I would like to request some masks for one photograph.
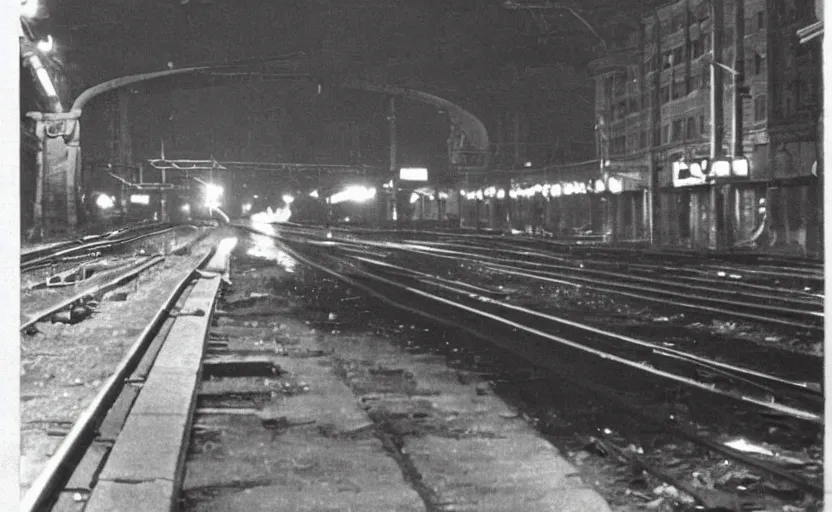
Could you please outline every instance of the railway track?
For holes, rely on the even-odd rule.
[[[187,228],[189,233],[178,245],[172,245],[161,254],[133,256],[111,256],[108,261],[91,264],[87,261],[78,264],[74,258],[62,265],[54,263],[66,254],[64,249],[50,256],[39,256],[39,260],[49,260],[50,277],[32,282],[21,296],[21,319],[20,330],[25,330],[39,321],[82,302],[89,298],[98,296],[140,275],[147,270],[164,261],[164,253],[178,254],[186,251],[205,237],[208,232],[190,232],[192,228]],[[166,237],[175,233],[175,228],[164,228],[108,243],[111,249],[118,247],[123,248],[137,242],[145,242],[156,237]],[[61,273],[53,274],[54,270],[61,268]]]
[[[194,269],[178,283],[87,406],[77,418],[57,449],[24,496],[21,510],[34,511],[75,509],[79,501],[86,502],[86,511],[124,510],[140,502],[144,510],[160,510],[172,507],[177,497],[172,485],[181,477],[181,462],[187,443],[194,398],[204,343],[214,304],[227,268],[230,248],[221,242],[218,249],[205,255]],[[126,469],[137,473],[150,472],[151,480],[169,481],[171,489],[160,491],[152,486],[140,497],[123,489],[118,482],[131,481],[118,475]]]
[[[672,350],[655,343],[619,335],[524,308],[506,304],[496,299],[506,292],[421,272],[358,254],[355,245],[348,254],[336,252],[337,244],[330,244],[331,251],[321,249],[326,246],[297,239],[283,241],[293,257],[358,289],[390,306],[469,333],[500,347],[555,376],[553,382],[565,380],[587,392],[603,395],[618,409],[623,409],[671,435],[733,460],[777,480],[786,480],[811,495],[819,496],[822,488],[816,479],[790,470],[796,461],[783,463],[783,458],[749,455],[724,443],[714,435],[698,435],[693,418],[646,412],[657,407],[663,410],[668,408],[620,391],[624,382],[640,380],[645,389],[683,388],[694,397],[698,407],[721,410],[721,417],[728,413],[751,421],[755,425],[735,434],[765,438],[765,422],[772,417],[798,431],[817,432],[822,425],[822,395],[816,383],[794,381],[769,373],[728,364],[682,351]],[[743,497],[688,488],[699,504],[706,505]],[[665,471],[651,468],[676,484],[680,482]],[[619,456],[637,460],[639,455],[623,451]],[[585,374],[575,370],[575,365],[595,369]],[[816,461],[802,460],[801,464],[816,466]],[[611,377],[611,373],[626,374],[624,379]],[[626,370],[616,372],[610,365],[619,365]],[[608,440],[609,449],[615,450],[615,440]],[[719,425],[711,425],[712,432],[719,432]],[[587,358],[597,358],[598,363],[590,363]]]

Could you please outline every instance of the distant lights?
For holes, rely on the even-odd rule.
[[[100,194],[96,199],[96,206],[101,209],[108,209],[112,208],[115,204],[115,198],[104,194]]]
[[[288,205],[294,202],[295,198],[292,195],[288,194],[284,194],[282,197],[283,202],[287,205]]]
[[[606,188],[602,179],[599,179],[595,181],[594,189],[596,193],[597,191],[598,193],[603,192],[607,189]]]
[[[414,192],[415,193],[411,193],[410,200],[410,204],[414,204],[415,203],[419,200],[420,196],[419,194]]]
[[[342,191],[330,196],[330,202],[333,204],[337,204],[348,201],[357,202],[365,202],[375,197],[376,193],[375,187],[368,187],[357,185],[347,187],[347,188]]]
[[[527,168],[533,167],[531,166],[533,165],[531,161],[527,161],[528,162],[525,162],[524,166]]]
[[[500,200],[504,199],[506,195],[506,191],[504,189],[500,189],[497,191],[496,198]]]
[[[54,48],[54,43],[51,35],[47,35],[46,40],[42,40],[37,42],[36,46],[39,51],[43,53],[49,53]]]
[[[618,194],[622,192],[623,188],[623,183],[621,179],[616,177],[610,177],[608,181],[608,188],[610,192],[614,194]]]
[[[130,203],[134,204],[149,205],[150,201],[150,196],[145,194],[134,194],[129,197]]]
[[[319,198],[319,194],[318,190],[313,190],[313,191],[309,193],[309,197],[315,198]]]

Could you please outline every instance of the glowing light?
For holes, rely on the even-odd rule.
[[[291,209],[288,205],[284,208],[278,208],[274,210],[269,206],[265,212],[259,212],[252,215],[251,218],[252,222],[266,224],[287,222],[291,217],[292,213]]]
[[[357,202],[365,202],[375,197],[376,193],[376,189],[373,187],[357,186],[350,186],[342,191],[332,195],[329,200],[333,204],[337,204],[348,201]]]
[[[608,181],[608,188],[611,193],[616,194],[621,193],[623,189],[623,183],[621,179],[616,177],[610,177]]]
[[[33,54],[30,58],[30,63],[33,69],[35,69],[36,75],[44,90],[49,97],[57,98],[58,96],[56,90],[48,73],[44,67],[39,57]]]
[[[599,192],[604,192],[606,188],[604,184],[603,180],[599,179],[595,181],[595,191],[601,193]]]
[[[509,196],[512,200],[513,199],[517,198],[518,195],[518,191],[515,189],[511,189],[509,192]]]
[[[319,194],[318,190],[313,190],[313,191],[309,193],[309,197],[315,198],[319,198]]]
[[[294,202],[294,198],[292,195],[288,194],[284,194],[282,197],[284,203],[288,205]]]
[[[222,186],[214,184],[209,183],[205,185],[206,203],[211,202],[218,202],[222,196],[224,191]]]
[[[496,188],[493,186],[489,186],[491,187],[486,188],[483,194],[487,197],[494,197],[496,194]]]
[[[145,194],[135,194],[130,196],[130,203],[134,204],[138,204],[147,205],[150,203],[150,196]]]
[[[732,169],[734,176],[747,177],[749,173],[749,161],[745,158],[737,158],[732,163]],[[816,162],[813,167],[814,171],[812,172],[816,173]]]
[[[27,18],[32,18],[37,16],[39,7],[37,0],[21,0],[21,11],[20,16]]]
[[[416,203],[419,199],[420,198],[419,194],[415,193],[412,193],[410,197],[410,204],[412,204]]]
[[[501,189],[497,191],[497,193],[496,197],[501,200],[505,198],[506,194],[506,191],[503,189]]]
[[[448,193],[444,192],[439,192],[439,198],[442,199],[446,199],[449,197]]]
[[[550,193],[552,197],[559,197],[561,196],[563,192],[563,187],[559,184],[555,184],[551,186]]]
[[[542,193],[543,189],[543,186],[540,184],[535,184],[533,188],[534,193]]]
[[[467,197],[467,193],[466,190],[462,189],[461,191],[460,189],[460,195],[465,196],[463,197]]]
[[[566,195],[571,195],[575,192],[575,188],[573,184],[571,183],[566,183],[563,187],[563,194]]]
[[[96,206],[102,209],[108,209],[113,207],[115,203],[112,197],[104,194],[100,194],[96,199]]]
[[[404,181],[419,181],[423,182],[428,180],[428,170],[425,168],[401,168],[399,178]]]
[[[250,203],[246,203],[242,205],[242,213],[245,214],[249,212],[252,208],[252,204]]]
[[[532,163],[531,161],[527,161],[526,163],[525,161],[525,167],[532,167]]]
[[[480,189],[480,191],[477,191],[476,196],[477,199],[479,200],[483,200],[483,193]]]
[[[46,40],[39,41],[36,45],[38,50],[43,53],[47,53],[51,51],[54,47],[52,36],[48,35]]]
[[[185,204],[180,207],[180,209],[181,211],[187,214],[188,213],[190,213],[190,204]]]

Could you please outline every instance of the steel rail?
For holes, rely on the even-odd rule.
[[[77,458],[84,447],[86,441],[92,436],[101,416],[111,407],[124,385],[124,381],[139,362],[156,333],[163,324],[169,313],[188,286],[197,270],[209,261],[216,250],[212,249],[199,262],[191,272],[179,282],[149,323],[136,339],[107,381],[103,385],[86,409],[80,414],[56,451],[26,493],[21,504],[21,512],[38,512],[48,502],[63,478],[62,471],[68,469],[69,462]]]
[[[480,301],[565,325],[624,342],[653,350],[661,355],[668,354],[706,365],[741,374],[767,380],[805,392],[816,394],[822,394],[819,389],[812,386],[807,382],[801,382],[779,377],[755,370],[733,365],[679,350],[661,346],[654,343],[623,335],[564,318],[496,300],[486,296],[474,294],[469,290],[445,285],[445,288],[460,294],[467,294]],[[369,258],[353,256],[353,258],[372,264],[404,271],[442,282],[448,282],[448,280],[426,273],[415,271]],[[479,288],[479,291],[487,293],[495,293],[489,290]],[[464,283],[457,283],[474,289],[478,288]]]
[[[706,311],[722,315],[753,320],[766,323],[775,324],[815,331],[821,331],[825,328],[821,325],[810,324],[786,319],[760,315],[688,302],[641,294],[601,286],[581,284],[568,279],[558,279],[548,276],[529,273],[534,271],[521,272],[504,265],[483,263],[484,267],[489,267],[498,272],[516,275],[559,284],[565,284],[608,293],[612,293],[633,298],[688,308],[699,311]],[[709,302],[718,302],[737,305],[730,301],[694,296],[687,296]],[[742,304],[751,308],[770,309],[752,304]],[[822,318],[824,313],[817,313],[817,317]],[[673,295],[685,297],[681,294],[673,293]],[[660,292],[670,294],[672,292]]]
[[[587,277],[573,276],[551,271],[530,270],[568,279],[617,287],[664,294],[681,297],[690,297],[731,305],[761,309],[774,312],[808,316],[823,317],[823,313],[762,304],[755,304],[712,297],[695,296],[674,291],[620,283],[608,284],[604,281]],[[485,260],[506,262],[516,265],[524,265],[543,266],[551,268],[557,268],[584,273],[597,273],[625,279],[641,280],[668,286],[681,286],[662,280],[640,277],[623,276],[619,274],[606,271],[591,270],[530,262],[520,262],[515,260],[428,247],[421,247],[417,244],[413,244],[414,249],[399,245],[394,247],[407,251],[412,250],[423,254],[437,252],[456,255],[480,263]],[[723,291],[715,288],[699,287],[690,287],[725,293],[747,295],[751,297],[762,297],[762,294],[753,294],[742,292]],[[784,302],[797,302],[793,299],[767,296],[771,300],[778,300]],[[488,264],[498,266],[497,262]]]
[[[477,309],[412,287],[403,285],[353,266],[347,260],[330,255],[322,255],[331,259],[335,259],[352,267],[354,271],[368,278],[427,299],[486,318],[529,333],[599,357],[608,360],[693,387],[708,392],[751,404],[799,419],[815,423],[822,424],[822,417],[814,413],[795,408],[767,402],[750,397],[741,396],[716,389],[709,385],[664,371],[655,369],[599,350],[584,346],[578,343],[539,330],[482,310]],[[300,261],[307,263],[308,259],[300,257],[295,250],[284,247],[294,257],[298,256]],[[265,234],[247,226],[234,226],[260,234]],[[280,236],[272,235],[266,235],[282,241]],[[332,275],[341,275],[336,272],[328,270]]]
[[[99,240],[65,249],[21,263],[21,269],[25,271],[30,268],[57,259],[76,253],[88,252],[97,250],[101,250],[131,243],[150,237],[162,235],[176,229],[177,228],[170,227],[159,230],[114,240]]]
[[[605,276],[620,277],[630,280],[678,287],[683,286],[677,282],[669,281],[665,279],[633,275],[623,276],[619,273],[599,269],[585,268],[582,263],[581,266],[559,265],[529,261],[520,261],[504,258],[475,255],[469,256],[498,261],[502,261],[522,265],[573,271],[584,274]],[[774,301],[789,302],[802,305],[823,307],[817,300],[814,301],[795,297],[785,297],[769,294],[698,285],[691,285],[686,288],[737,296],[760,298]],[[555,257],[541,253],[514,250],[479,247],[480,250],[496,252],[507,252],[519,255],[539,257],[564,262],[569,261],[568,259]],[[461,244],[444,244],[448,246],[467,247]],[[404,241],[408,243],[419,244],[419,242]],[[735,283],[725,283],[729,285],[735,285]],[[466,254],[461,252],[457,254]]]
[[[794,474],[768,463],[757,460],[739,451],[699,436],[680,426],[672,425],[658,417],[632,405],[628,402],[626,406],[628,410],[633,410],[639,415],[661,426],[669,432],[747,465],[760,469],[776,477],[795,483],[812,494],[820,496],[823,492],[822,488]],[[409,312],[440,323],[462,329],[476,336],[490,341],[496,345],[507,348],[490,335],[420,309],[404,304],[393,299],[365,284],[302,256],[296,251],[284,245],[284,250],[297,260],[311,267],[364,291],[371,296],[398,309]],[[569,379],[582,386],[588,386],[593,389],[598,390],[596,385],[571,377]],[[605,393],[609,394],[614,401],[623,404],[623,399],[611,394],[612,390],[604,389]],[[235,226],[242,229],[261,234],[255,230],[246,226]],[[268,235],[276,239],[280,240],[280,236]],[[541,361],[530,361],[538,365]]]
[[[473,257],[452,256],[448,254],[436,254],[440,252],[453,253],[457,251],[437,251],[402,248],[404,250],[423,255],[456,260],[463,259],[488,267],[498,272],[522,276],[550,282],[617,294],[634,298],[695,309],[699,311],[708,311],[724,315],[731,316],[816,331],[824,329],[820,326],[784,319],[758,315],[733,310],[729,310],[674,300],[633,293],[613,288],[577,283],[573,280],[582,281],[599,281],[583,278],[569,277],[562,279],[538,275],[547,272],[530,270],[523,272],[517,271],[512,267],[504,265],[480,261]],[[760,309],[777,310],[776,307],[731,301],[706,297],[693,296],[693,298],[709,302],[719,302],[728,304]],[[820,319],[825,315],[820,312],[814,314],[799,310],[790,311],[800,315],[814,316]],[[654,290],[659,293],[690,298],[691,296],[664,290]],[[391,248],[393,244],[365,242],[371,245],[376,245]],[[606,286],[615,286],[639,289],[645,288],[629,285],[615,285],[610,284]],[[527,272],[537,272],[537,274],[531,274]]]
[[[112,288],[134,277],[149,268],[165,260],[164,256],[154,256],[133,268],[127,273],[121,274],[106,282],[86,289],[45,309],[29,314],[28,319],[20,325],[19,330],[24,330],[34,324],[41,319],[62,309],[79,300],[89,295],[95,294]]]

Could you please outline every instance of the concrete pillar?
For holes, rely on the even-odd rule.
[[[26,115],[37,124],[35,131],[39,139],[40,146],[37,157],[39,175],[37,184],[34,212],[35,233],[43,236],[75,230],[78,225],[78,202],[80,183],[78,179],[81,158],[80,147],[80,110],[67,113],[44,113],[34,112]]]

